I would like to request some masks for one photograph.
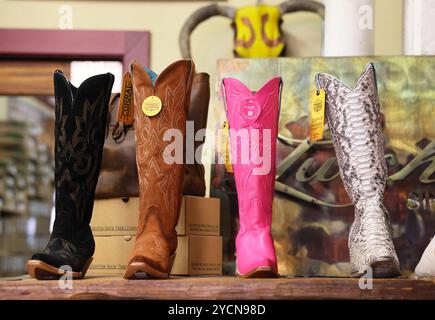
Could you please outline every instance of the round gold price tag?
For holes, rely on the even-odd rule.
[[[143,101],[142,106],[142,110],[144,114],[151,117],[156,115],[161,111],[162,107],[162,103],[159,97],[155,96],[149,96]]]

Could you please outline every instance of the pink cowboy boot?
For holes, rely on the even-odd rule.
[[[230,132],[230,140],[232,161],[238,197],[239,213],[239,231],[236,239],[237,275],[244,277],[274,277],[278,276],[276,256],[271,230],[272,218],[272,206],[276,169],[276,146],[277,128],[280,104],[281,78],[277,77],[269,81],[257,92],[253,92],[235,78],[225,78],[222,83]]]

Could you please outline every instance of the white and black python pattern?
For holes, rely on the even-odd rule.
[[[398,260],[392,239],[392,230],[388,213],[383,203],[384,192],[387,176],[387,169],[384,154],[384,143],[381,126],[379,101],[377,91],[375,70],[373,64],[369,64],[353,89],[333,76],[323,73],[318,74],[316,78],[316,86],[325,90],[326,94],[326,115],[331,134],[341,176],[346,190],[355,208],[355,219],[351,228],[348,242],[353,276],[360,276],[366,273],[368,267],[372,268],[373,276],[395,276],[400,274]]]

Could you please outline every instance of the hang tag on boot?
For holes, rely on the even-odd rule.
[[[129,72],[126,72],[123,77],[122,84],[122,88],[118,108],[117,118],[118,122],[122,123],[125,125],[133,125],[134,121],[134,102],[132,82],[131,75]]]
[[[310,141],[317,141],[323,139],[324,129],[325,104],[325,92],[325,89],[315,90],[311,95],[310,118]]]
[[[158,114],[162,109],[162,102],[160,98],[156,96],[150,96],[145,99],[144,100],[142,104],[142,110],[144,114],[150,117],[152,117]]]
[[[231,160],[230,148],[229,143],[229,126],[228,121],[225,121],[223,125],[224,133],[223,131],[223,136],[221,140],[222,141],[221,150],[223,150],[225,158],[225,168],[227,172],[232,173],[233,171]]]

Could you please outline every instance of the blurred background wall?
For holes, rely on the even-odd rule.
[[[158,72],[162,71],[167,65],[181,57],[178,42],[179,31],[186,20],[196,9],[214,2],[201,0],[191,1],[168,0],[154,1],[68,1],[50,0],[46,1],[0,0],[0,28],[58,29],[62,28],[104,30],[146,30],[151,32],[151,68]],[[216,104],[216,94],[218,90],[216,64],[217,59],[233,57],[233,32],[228,19],[221,17],[214,17],[199,25],[192,35],[192,54],[198,71],[211,74],[211,100],[208,127],[214,128],[213,108],[221,107],[220,102]],[[402,23],[403,0],[374,0],[375,20],[374,18],[375,55],[399,55],[402,51]],[[310,56],[320,56],[323,43],[323,28],[321,19],[313,13],[296,13],[285,16],[282,28],[290,40],[292,54],[297,57]],[[218,3],[234,6],[254,5],[257,0],[227,0]],[[6,108],[2,108],[8,101],[6,97],[0,97],[0,119],[6,119]],[[284,0],[263,0],[264,4],[278,4]],[[206,170],[206,179],[209,180],[209,170]]]
[[[180,53],[178,45],[178,36],[183,23],[194,10],[212,2],[208,1],[61,1],[54,0],[44,1],[0,0],[0,28],[41,28],[58,29],[63,17],[65,5],[70,7],[72,11],[72,29],[119,30],[150,30],[152,38],[151,68],[160,71],[174,60],[180,58]],[[192,51],[198,70],[214,74],[216,59],[232,57],[232,40],[233,34],[228,18],[216,17],[199,26],[192,36]],[[375,55],[395,55],[401,53],[402,43],[402,0],[375,0]],[[295,43],[295,55],[300,56],[314,56],[319,55],[322,42],[321,34],[321,20],[313,14],[307,13],[298,13],[285,16],[283,28]],[[250,5],[255,4],[256,0],[227,0],[220,3],[236,6]],[[281,0],[264,0],[265,4],[278,4]]]
[[[0,0],[0,28],[58,29],[63,28],[105,30],[131,30],[135,31],[146,30],[151,32],[151,68],[158,73],[173,61],[181,58],[178,42],[179,33],[184,22],[195,10],[214,2],[198,0],[194,1],[167,0],[155,1],[64,1],[52,0],[46,1]],[[192,35],[191,41],[193,58],[198,72],[208,72],[211,77],[211,97],[208,127],[212,129],[216,125],[212,108],[221,108],[221,102],[217,101],[216,94],[219,88],[217,81],[216,60],[233,57],[233,32],[228,19],[221,17],[214,17],[199,25]],[[375,8],[374,30],[375,40],[375,55],[399,55],[402,51],[402,17],[403,5],[402,0],[374,0]],[[285,15],[282,28],[291,42],[291,50],[294,56],[320,56],[323,43],[323,31],[322,20],[313,13],[297,13]],[[229,0],[218,2],[225,5],[237,6],[254,5],[257,0]],[[283,0],[263,0],[264,4],[279,4]],[[4,119],[1,106],[6,100],[0,97],[0,119]],[[207,187],[210,177],[210,169],[207,165],[206,175]],[[212,155],[204,152],[203,159]]]

